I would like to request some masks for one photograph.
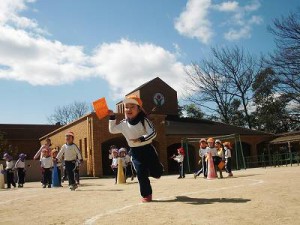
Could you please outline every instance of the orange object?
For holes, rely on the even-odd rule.
[[[223,170],[223,169],[225,165],[224,161],[222,161],[218,164],[218,168],[221,170]]]
[[[215,179],[217,176],[215,172],[214,166],[213,159],[210,152],[209,154],[208,152],[208,170],[207,179],[210,180]]]
[[[108,115],[108,111],[109,111],[106,101],[105,97],[101,98],[93,102],[93,106],[96,114],[99,119],[102,119]]]

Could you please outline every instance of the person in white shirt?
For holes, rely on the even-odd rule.
[[[118,166],[118,150],[116,149],[112,149],[111,158],[112,156],[112,162],[111,167],[113,171],[115,180],[115,184],[117,184],[117,180]]]
[[[76,144],[72,143],[74,142],[74,133],[70,131],[65,136],[66,144],[63,145],[56,158],[56,160],[61,161],[63,156],[64,157],[65,167],[67,171],[68,179],[69,183],[69,187],[71,190],[75,190],[78,186],[76,185],[74,171],[76,167],[76,161],[77,159],[81,161],[82,161],[82,157],[79,149]]]
[[[178,162],[179,166],[179,175],[178,179],[185,178],[184,163],[184,150],[181,146],[181,148],[177,149],[178,154],[177,156],[175,155],[172,156],[173,159]]]
[[[58,177],[59,186],[62,187],[61,183],[62,181],[62,171],[61,173],[62,162],[57,160],[56,159],[57,156],[59,151],[59,147],[54,148],[51,152],[51,155],[53,159],[53,161],[56,165],[57,169],[57,173]]]
[[[220,157],[218,157],[218,152],[215,146],[215,140],[212,138],[208,138],[207,141],[208,145],[207,149],[207,153],[210,153],[212,157],[215,171],[217,175],[217,171],[218,165],[219,164],[221,160],[220,161]]]
[[[217,150],[217,157],[219,157],[219,159],[217,159],[219,163],[218,164],[216,167],[219,172],[220,175],[218,176],[222,179],[223,178],[222,171],[224,163],[225,158],[224,157],[224,153],[222,144],[221,140],[217,139],[215,142],[215,147]]]
[[[47,185],[49,189],[50,187],[51,189],[52,179],[52,174],[53,160],[48,151],[46,150],[48,149],[44,149],[41,154],[42,156],[42,158],[40,160],[41,166],[43,173],[43,178],[42,180],[43,188],[46,188]]]
[[[35,160],[42,158],[42,154],[41,154],[43,150],[47,150],[49,155],[51,154],[51,149],[52,151],[51,147],[52,143],[51,145],[51,139],[47,138],[44,145],[41,146],[39,150],[38,150],[33,158]]]
[[[204,178],[208,177],[207,176],[207,170],[206,163],[205,159],[207,151],[207,142],[205,138],[201,138],[199,142],[200,147],[199,151],[199,155],[201,160],[202,168],[196,172],[194,173],[194,177],[196,180],[197,176],[198,176],[202,173],[204,174]]]
[[[11,156],[7,153],[5,153],[3,157],[3,158],[6,162],[6,166],[4,171],[6,175],[7,181],[7,188],[10,189],[12,184],[13,187],[17,187],[16,186],[14,179],[14,165],[15,165],[13,160],[12,156]]]
[[[226,142],[222,145],[224,145],[225,153],[225,167],[227,174],[228,172],[228,177],[232,177],[233,176],[232,172],[232,168],[231,153],[231,148],[232,150],[231,144],[230,142]]]
[[[157,153],[155,149],[152,145],[152,141],[156,136],[156,132],[154,127],[151,121],[147,117],[147,115],[142,107],[143,104],[141,99],[135,96],[127,96],[123,101],[124,106],[125,110],[125,119],[121,121],[117,124],[115,115],[112,110],[109,110],[109,129],[110,133],[115,134],[122,133],[127,141],[128,145],[129,145],[133,164],[136,171],[139,182],[140,187],[140,191],[142,198],[142,202],[152,202],[152,188],[150,183],[149,176],[159,179],[163,173],[163,167],[159,160]]]
[[[21,188],[22,188],[25,182],[25,162],[26,154],[22,153],[19,156],[19,158],[16,163],[15,165],[15,169],[17,169],[18,179],[18,187]]]

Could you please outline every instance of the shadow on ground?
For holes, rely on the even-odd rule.
[[[198,205],[206,204],[223,203],[246,203],[252,200],[248,199],[238,198],[210,198],[212,199],[204,198],[192,198],[185,196],[176,196],[176,199],[168,200],[152,200],[155,202],[167,203],[172,202],[182,202],[187,204]]]

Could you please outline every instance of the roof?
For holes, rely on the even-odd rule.
[[[158,77],[155,78],[143,84],[130,92],[125,96],[127,96],[134,92],[138,91],[139,90],[153,82],[157,80],[164,83],[169,87],[175,91],[175,90],[160,78]]]
[[[91,112],[91,113],[86,114],[70,123],[69,123],[54,130],[53,130],[50,132],[43,135],[39,136],[39,140],[42,140],[54,134],[66,129],[70,127],[76,123],[77,123],[88,117],[93,116],[91,115],[95,115],[95,112]]]
[[[296,131],[296,132],[285,133],[277,135],[278,137],[274,139],[271,142],[270,140],[270,144],[280,144],[290,142],[300,142],[300,131]]]
[[[57,125],[37,124],[0,124],[0,131],[4,133],[4,138],[8,140],[39,140],[40,137],[45,135],[61,127],[61,125]]]
[[[174,116],[166,116],[166,135],[201,135],[205,136],[216,135],[227,135],[231,134],[250,135],[273,135],[273,134],[245,128],[218,122],[202,119],[181,118]]]

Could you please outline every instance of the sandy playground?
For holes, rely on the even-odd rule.
[[[27,183],[23,189],[0,190],[0,224],[82,224],[90,225],[97,224],[202,224],[300,224],[300,166],[285,167],[263,169],[263,168],[234,171],[234,178],[218,179],[210,181],[199,178],[195,180],[191,174],[184,179],[179,181],[176,176],[165,176],[158,180],[152,180],[155,202],[140,204],[139,190],[136,181],[123,185],[114,185],[113,179],[84,179],[78,190],[72,192],[66,187],[62,188],[42,189],[39,182]]]

